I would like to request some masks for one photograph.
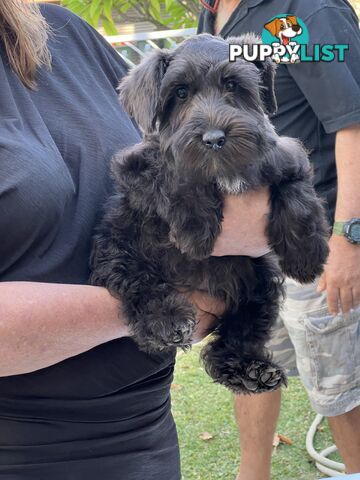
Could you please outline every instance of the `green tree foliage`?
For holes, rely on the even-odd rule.
[[[199,0],[166,0],[162,1],[154,0],[131,0],[127,1],[119,0],[62,0],[62,4],[83,18],[94,27],[98,27],[101,23],[107,35],[113,35],[117,34],[116,23],[135,23],[139,21],[148,21],[155,25],[158,29],[173,29],[195,27],[199,9]]]

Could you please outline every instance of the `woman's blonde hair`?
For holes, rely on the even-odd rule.
[[[26,87],[34,89],[36,85],[36,72],[38,67],[43,66],[51,67],[51,59],[47,45],[47,41],[49,32],[49,28],[47,23],[41,14],[37,4],[25,0],[0,0],[0,41],[3,42],[11,67]]]

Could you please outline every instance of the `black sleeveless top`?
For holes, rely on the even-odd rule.
[[[119,80],[126,72],[126,67],[116,52],[90,27],[80,19],[63,8],[47,5],[41,11],[53,29],[49,44],[52,57],[53,71],[40,70],[37,91],[27,90],[11,70],[3,46],[0,41],[0,281],[32,281],[86,284],[89,276],[88,263],[93,231],[101,213],[101,209],[112,188],[108,173],[109,162],[115,151],[139,141],[138,132],[118,104],[116,89]],[[5,480],[123,480],[158,479],[176,480],[180,479],[177,437],[170,411],[169,387],[172,379],[174,355],[147,355],[139,351],[131,339],[121,339],[101,345],[87,352],[33,373],[0,378],[0,478]]]

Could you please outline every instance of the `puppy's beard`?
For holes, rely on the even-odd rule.
[[[177,175],[181,178],[191,178],[196,181],[215,182],[222,192],[232,194],[240,194],[250,187],[251,180],[257,177],[256,173],[260,164],[257,149],[257,145],[252,145],[253,148],[244,152],[243,144],[239,144],[229,140],[228,144],[218,151],[209,151],[197,140],[186,144],[182,144],[177,147],[173,153]]]
[[[219,190],[223,192],[228,194],[237,195],[242,193],[246,191],[249,187],[249,183],[244,179],[240,177],[238,178],[233,179],[223,178],[218,178],[217,180],[217,184],[219,188]]]
[[[236,117],[231,124],[221,125],[217,127],[225,132],[225,144],[219,149],[209,149],[202,141],[203,132],[211,128],[209,124],[188,123],[180,127],[167,141],[176,164],[176,168],[180,175],[191,176],[200,180],[216,181],[222,190],[237,193],[245,189],[249,179],[254,173],[254,169],[258,167],[259,154],[263,140],[256,119],[246,122]]]

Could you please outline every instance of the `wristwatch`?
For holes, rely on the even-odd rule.
[[[350,243],[355,244],[360,244],[360,218],[354,218],[347,222],[335,221],[333,228],[333,233],[339,235],[344,236]]]

